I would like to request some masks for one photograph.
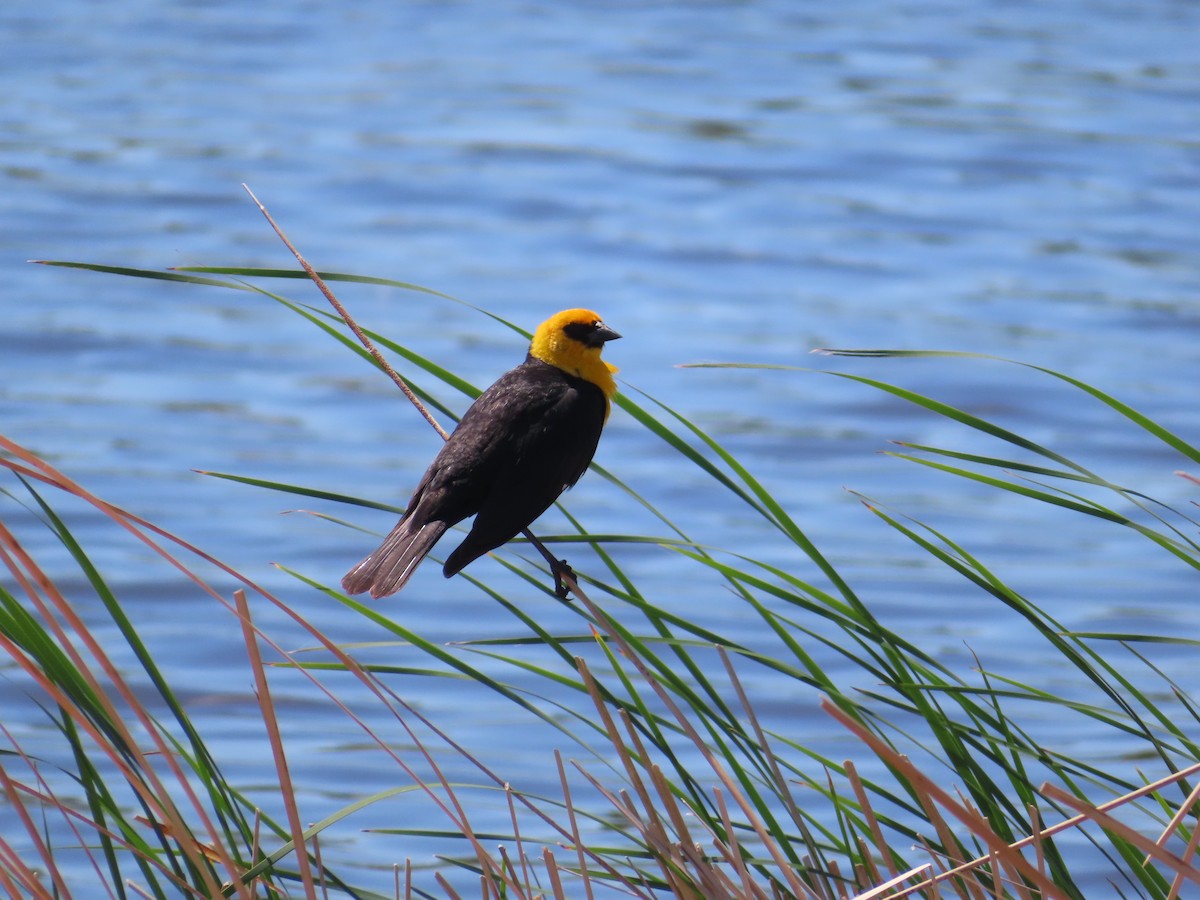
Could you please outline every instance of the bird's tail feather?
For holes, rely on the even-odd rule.
[[[357,594],[369,589],[372,597],[379,598],[395,593],[401,589],[420,563],[448,528],[447,522],[429,521],[415,528],[409,519],[404,519],[392,530],[377,549],[351,569],[342,580],[342,587],[348,594]]]

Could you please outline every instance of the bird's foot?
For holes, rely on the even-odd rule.
[[[568,595],[571,588],[564,580],[564,577],[569,577],[573,583],[575,580],[575,572],[565,559],[558,559],[552,565],[552,570],[555,581],[555,594],[561,600],[569,602]]]

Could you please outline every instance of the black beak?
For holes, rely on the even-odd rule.
[[[591,341],[598,345],[613,340],[619,339],[623,336],[602,323],[598,323],[595,327],[591,335]]]

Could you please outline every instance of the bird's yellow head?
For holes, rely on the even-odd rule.
[[[596,312],[584,309],[571,309],[560,312],[543,322],[534,333],[530,349],[532,356],[597,385],[609,399],[617,391],[613,375],[618,370],[601,359],[601,352],[606,342],[620,338],[619,334],[606,326]]]

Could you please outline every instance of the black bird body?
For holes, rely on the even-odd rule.
[[[474,401],[422,477],[401,519],[379,548],[348,572],[342,585],[349,594],[368,590],[377,598],[399,590],[446,530],[474,514],[475,520],[465,539],[448,557],[442,572],[449,578],[474,560],[509,541],[542,514],[568,488],[575,484],[586,470],[594,454],[609,411],[609,397],[615,389],[611,368],[598,357],[604,342],[619,337],[588,310],[568,310],[540,326],[524,362],[502,376]]]

